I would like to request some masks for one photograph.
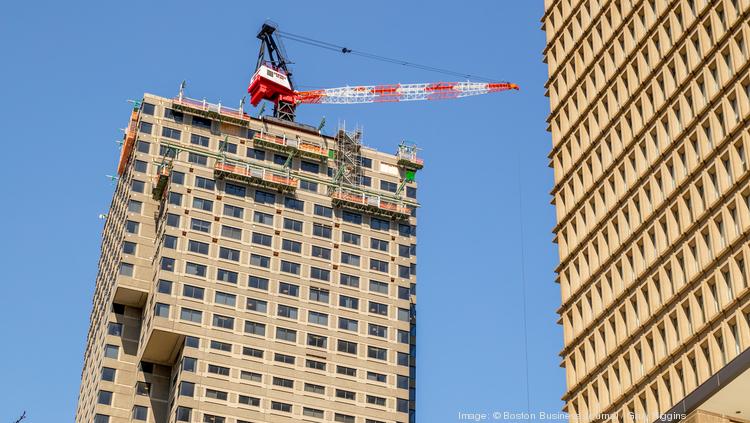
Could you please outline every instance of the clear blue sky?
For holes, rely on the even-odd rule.
[[[426,168],[417,175],[420,183],[418,306],[418,422],[455,422],[459,412],[526,411],[521,289],[521,242],[525,249],[529,343],[531,410],[559,411],[565,382],[558,355],[562,342],[555,312],[560,298],[553,271],[557,252],[551,241],[554,215],[550,200],[552,174],[546,157],[551,144],[545,121],[549,108],[544,92],[546,68],[541,59],[545,40],[538,21],[543,12],[542,1],[408,1],[202,2],[193,1],[41,2],[31,0],[6,2],[0,15],[0,127],[4,160],[0,168],[0,216],[2,221],[0,319],[0,423],[9,422],[17,410],[28,409],[29,422],[73,421],[103,224],[96,216],[107,211],[114,186],[104,176],[115,172],[121,128],[126,125],[130,107],[126,99],[138,99],[145,91],[166,96],[175,95],[180,81],[188,80],[187,95],[235,105],[244,94],[255,63],[258,45],[254,35],[266,17],[275,20],[284,30],[382,55],[517,82],[523,90],[443,102],[301,107],[298,120],[316,125],[324,114],[331,129],[340,121],[363,126],[365,144],[391,152],[402,138],[422,145]],[[452,80],[444,76],[339,54],[287,42],[298,85],[329,87],[358,84]],[[519,167],[523,192],[523,240],[520,232]]]

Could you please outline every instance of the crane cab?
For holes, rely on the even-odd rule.
[[[287,75],[283,70],[275,68],[267,63],[263,63],[257,69],[251,80],[248,88],[248,92],[251,96],[250,101],[253,106],[257,106],[260,101],[264,99],[276,103],[280,100],[294,99],[294,92],[291,87],[289,79]]]

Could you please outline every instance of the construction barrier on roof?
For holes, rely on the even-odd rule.
[[[130,157],[133,150],[137,133],[138,111],[136,107],[131,113],[130,121],[125,135],[117,170],[119,176],[123,174]]]
[[[215,117],[220,119],[225,118],[230,121],[235,121],[239,123],[245,123],[250,121],[250,117],[241,110],[228,107],[218,104],[210,103],[205,100],[197,100],[184,97],[178,97],[172,100],[176,109],[187,109],[208,117]]]

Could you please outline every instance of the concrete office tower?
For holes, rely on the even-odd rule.
[[[653,422],[663,413],[688,414],[691,421],[750,420],[750,306],[748,237],[750,232],[748,161],[750,101],[748,0],[546,0],[542,23],[548,40],[544,53],[549,73],[548,90],[551,106],[549,123],[553,144],[549,157],[554,171],[554,202],[557,214],[556,237],[560,260],[557,270],[562,299],[559,313],[565,339],[561,355],[566,374],[565,409],[574,421]]]
[[[216,423],[326,421],[361,423],[413,421],[414,406],[416,189],[413,173],[423,166],[411,147],[402,145],[395,156],[361,146],[359,134],[339,130],[334,137],[323,136],[309,126],[266,118],[259,120],[233,109],[180,97],[172,100],[147,94],[132,114],[119,167],[120,176],[106,220],[76,419],[78,423],[161,422],[207,422]]]

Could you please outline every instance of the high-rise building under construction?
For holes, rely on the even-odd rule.
[[[553,143],[550,158],[554,173],[555,232],[560,261],[557,273],[563,301],[558,311],[564,335],[562,363],[566,371],[565,407],[571,421],[654,422],[661,416],[698,422],[750,421],[750,291],[749,287],[750,183],[748,164],[750,113],[750,0],[546,0],[542,22],[547,42],[544,54],[549,74],[547,88],[551,106],[549,125]]]
[[[147,94],[133,111],[123,144],[116,187],[105,225],[76,417],[79,423],[162,422],[199,422],[222,423],[324,421],[363,423],[414,421],[416,224],[416,171],[423,166],[414,149],[402,144],[395,156],[361,146],[361,133],[339,129],[332,138],[309,126],[271,118],[254,119],[242,111],[182,97],[171,99]]]

